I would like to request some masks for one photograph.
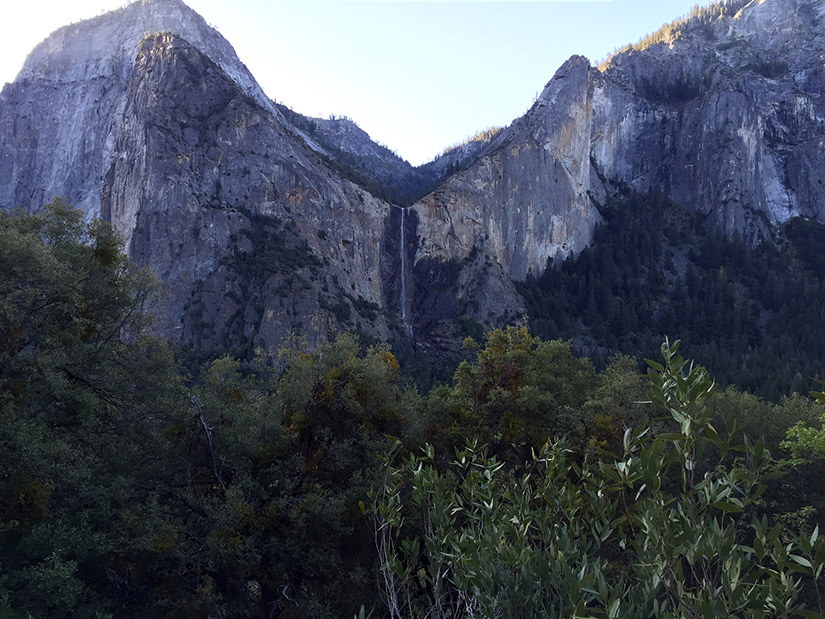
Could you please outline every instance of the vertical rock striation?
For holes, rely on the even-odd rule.
[[[729,234],[739,233],[755,241],[772,233],[773,227],[795,216],[825,217],[825,200],[820,192],[825,135],[825,102],[822,98],[825,33],[822,18],[825,6],[820,0],[770,0],[750,2],[734,16],[701,23],[696,19],[679,38],[651,46],[643,51],[630,50],[611,59],[594,94],[593,156],[604,176],[626,182],[638,190],[661,190],[681,204],[704,213]]]
[[[573,57],[560,68],[529,112],[493,140],[482,159],[468,169],[455,175],[414,206],[419,219],[420,240],[417,258],[466,258],[476,249],[493,256],[511,278],[522,279],[529,273],[540,273],[549,259],[582,249],[590,240],[593,228],[600,218],[587,193],[594,190],[604,194],[590,160],[590,127],[592,120],[593,82],[588,61],[582,57]]]
[[[294,328],[315,342],[338,330],[359,325],[336,317],[333,308],[348,314],[362,304],[378,309],[383,305],[380,272],[380,245],[389,206],[329,171],[316,154],[287,130],[270,111],[260,106],[205,55],[175,35],[159,35],[143,40],[128,89],[124,123],[114,150],[118,153],[107,172],[101,200],[105,210],[129,240],[130,253],[138,262],[151,265],[168,285],[170,296],[164,321],[178,341],[217,345],[229,335],[271,348],[283,342]],[[360,328],[377,336],[387,336],[383,316],[377,316]]]

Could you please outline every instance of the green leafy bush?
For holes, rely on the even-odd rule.
[[[818,540],[818,532],[785,543],[781,526],[772,526],[757,507],[771,473],[771,458],[762,441],[753,444],[737,427],[716,431],[707,404],[714,387],[705,369],[689,364],[677,354],[678,343],[662,345],[663,363],[648,361],[651,404],[667,414],[669,427],[655,435],[649,422],[625,431],[621,454],[593,458],[577,452],[565,438],[549,442],[522,467],[508,465],[472,442],[447,465],[440,465],[432,446],[395,464],[400,443],[384,457],[384,482],[375,489],[369,512],[374,519],[384,598],[391,617],[476,617],[529,618],[570,616],[607,617],[758,617],[813,616],[798,599],[803,575],[817,581],[825,559],[825,548]]]

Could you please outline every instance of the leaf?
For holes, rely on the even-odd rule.
[[[739,513],[743,511],[742,507],[730,502],[724,501],[718,501],[711,504],[716,508],[727,513]]]
[[[657,435],[657,438],[666,441],[680,441],[684,438],[682,434],[678,433],[664,433]]]
[[[803,566],[803,567],[812,568],[811,562],[806,558],[799,555],[790,554],[789,557],[790,559]]]
[[[655,370],[659,372],[664,372],[665,370],[664,366],[661,364],[650,359],[645,358],[644,360],[646,364]]]

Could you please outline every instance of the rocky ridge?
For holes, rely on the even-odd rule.
[[[388,148],[373,141],[368,134],[349,118],[344,117],[323,119],[303,116],[279,104],[280,110],[291,125],[313,150],[325,156],[340,174],[363,186],[375,195],[400,206],[407,206],[430,191],[442,177],[437,170],[431,170],[425,166],[416,168]]]
[[[133,72],[139,42],[147,36],[163,31],[186,33],[186,39],[209,56],[245,93],[275,115],[279,114],[226,40],[180,0],[140,0],[110,13],[61,28],[36,47],[29,55],[16,80],[4,88],[0,100],[0,208],[21,207],[36,212],[55,195],[62,195],[91,217],[100,212],[100,190],[104,174],[115,156],[114,145],[122,124],[128,84]]]
[[[654,42],[625,49],[600,69],[575,55],[558,70],[532,108],[494,139],[468,167],[451,177],[412,207],[418,237],[413,262],[416,295],[433,295],[434,265],[452,265],[452,284],[439,288],[437,306],[449,301],[457,311],[489,325],[522,311],[519,295],[504,293],[510,282],[540,273],[549,262],[577,253],[591,241],[602,203],[624,190],[662,192],[681,205],[707,215],[708,220],[731,234],[739,234],[755,243],[774,234],[778,225],[797,215],[825,221],[825,100],[822,96],[825,85],[825,3],[821,0],[757,0],[715,5],[663,32]],[[479,290],[458,283],[495,277],[499,293],[491,303],[490,284]]]
[[[390,328],[383,279],[392,279],[382,258],[389,239],[389,205],[340,175],[322,155],[313,150],[256,83],[224,38],[179,0],[142,0],[119,10],[57,31],[31,53],[18,79],[0,94],[0,207],[23,207],[35,213],[56,194],[80,207],[87,218],[103,216],[120,232],[133,259],[157,272],[167,289],[158,328],[174,342],[205,350],[227,347],[246,355],[257,349],[276,350],[298,332],[312,345],[345,330],[359,330],[377,339],[390,339]]]
[[[661,33],[654,41],[624,50],[599,69],[575,55],[554,74],[529,112],[488,139],[469,142],[416,169],[346,119],[309,119],[269,100],[223,38],[180,0],[142,0],[112,13],[59,30],[32,52],[19,78],[0,93],[0,207],[38,210],[55,195],[62,195],[90,217],[103,215],[121,232],[134,259],[157,270],[169,292],[160,327],[174,341],[198,348],[275,349],[299,331],[313,344],[348,328],[381,340],[405,341],[409,326],[423,354],[454,347],[469,325],[496,326],[519,319],[526,310],[513,282],[541,273],[550,262],[576,253],[590,243],[604,203],[626,189],[661,192],[732,234],[738,233],[755,242],[774,234],[778,225],[797,215],[825,220],[822,190],[825,172],[825,0],[761,0],[729,2]],[[409,325],[401,325],[403,287]]]

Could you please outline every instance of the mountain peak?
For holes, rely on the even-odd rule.
[[[181,0],[137,0],[124,7],[94,18],[60,28],[41,43],[29,54],[17,80],[43,79],[59,81],[82,81],[98,77],[115,75],[127,79],[131,74],[140,41],[150,35],[167,32],[181,37],[212,60],[250,96],[271,112],[278,114],[269,99],[237,56],[231,44],[199,15]]]
[[[252,100],[279,122],[283,122],[283,115],[266,95],[240,60],[227,40],[181,0],[138,0],[117,10],[57,29],[30,53],[16,81],[5,86],[0,94],[0,120],[11,118],[12,109],[26,108],[26,125],[20,126],[9,122],[0,129],[4,136],[0,141],[0,158],[21,156],[19,166],[0,170],[0,208],[24,207],[36,213],[55,195],[62,196],[82,209],[88,218],[100,215],[100,195],[103,179],[117,154],[117,141],[129,119],[124,116],[130,84],[134,78],[142,40],[160,33],[174,35],[210,60]]]

